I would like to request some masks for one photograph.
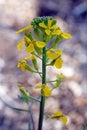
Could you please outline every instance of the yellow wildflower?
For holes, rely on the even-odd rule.
[[[37,48],[41,48],[45,47],[46,44],[43,42],[36,40],[30,40],[29,38],[25,37],[24,39],[26,43],[27,47],[26,48],[26,52],[31,53],[34,51],[35,46],[39,47]]]
[[[67,123],[67,119],[65,115],[62,115],[64,114],[60,111],[59,111],[55,113],[51,116],[51,119],[58,119],[56,120],[61,119],[62,119],[62,123],[65,124]]]
[[[52,30],[57,29],[59,27],[56,25],[52,25],[52,20],[48,20],[48,24],[47,25],[43,23],[44,22],[39,23],[39,26],[45,29],[45,33],[48,35],[50,35]]]
[[[63,32],[59,29],[55,30],[52,32],[52,35],[56,35],[61,36],[66,39],[72,38],[72,35],[68,33]]]
[[[60,68],[62,67],[63,61],[61,58],[60,58],[56,59],[56,60],[54,64],[56,67],[57,68],[61,69]]]
[[[59,29],[57,29],[53,31],[52,34],[53,35],[59,35],[63,32]]]
[[[51,59],[55,59],[60,56],[62,55],[62,51],[61,50],[57,50],[52,48],[53,49],[48,50],[47,55],[48,58]]]
[[[18,62],[17,66],[19,69],[20,67],[22,71],[25,71],[26,69],[26,64],[27,60],[32,59],[36,58],[35,57],[34,55],[31,55],[24,58],[24,59]]]
[[[65,125],[67,123],[67,119],[66,116],[63,115],[61,119],[62,119],[62,123]]]
[[[41,94],[45,96],[50,96],[52,92],[49,86],[45,85],[39,85],[34,88],[41,89]]]
[[[42,48],[46,45],[45,42],[40,41],[36,40],[35,39],[31,40],[27,37],[23,37],[25,38],[21,40],[20,41],[17,46],[17,49],[20,50],[21,50],[24,43],[25,43],[26,48],[26,52],[31,53],[34,51],[35,46],[39,47],[37,48]]]
[[[42,94],[45,96],[50,96],[52,92],[50,88],[48,87],[50,86],[44,86],[42,89]]]
[[[51,49],[49,51],[48,49],[47,56],[48,58],[54,60],[55,60],[54,63],[55,67],[60,69],[62,67],[63,61],[60,57],[62,55],[62,51],[61,50]]]
[[[19,69],[20,67],[22,71],[25,71],[26,67],[26,60],[22,60],[18,62],[17,66]]]
[[[31,25],[28,26],[26,26],[26,27],[21,29],[16,32],[16,34],[17,34],[28,31],[29,30],[34,27]]]

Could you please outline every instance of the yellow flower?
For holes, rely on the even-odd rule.
[[[47,25],[43,23],[44,22],[39,23],[39,26],[45,29],[45,33],[48,35],[50,35],[52,30],[57,29],[59,27],[56,25],[52,25],[52,20],[48,20],[48,24]]]
[[[47,51],[47,57],[50,59],[55,59],[62,55],[62,51],[61,50],[51,49]]]
[[[54,63],[55,67],[60,69],[62,67],[63,61],[60,57],[61,57],[62,53],[62,51],[61,50],[51,49],[49,51],[48,49],[47,56],[48,58],[54,60]]]
[[[43,42],[36,40],[35,39],[31,40],[27,37],[23,37],[25,38],[21,40],[20,41],[17,45],[17,49],[20,50],[21,50],[24,43],[25,43],[26,48],[26,52],[31,53],[34,51],[35,46],[39,47],[37,48],[41,48],[45,47],[46,43],[45,45],[45,42]]]
[[[53,31],[52,34],[53,35],[59,35],[63,32],[59,29],[57,29]]]
[[[58,118],[62,117],[63,113],[60,111],[58,111],[54,113],[51,117],[52,119],[57,118]]]
[[[55,30],[52,32],[52,35],[56,35],[61,36],[66,39],[72,38],[72,35],[68,33],[63,32],[59,29]]]
[[[49,96],[53,93],[52,92],[49,86],[45,85],[41,84],[43,85],[39,85],[35,87],[37,89],[41,89],[41,94],[45,96]]]
[[[35,40],[30,40],[29,38],[25,37],[24,39],[27,47],[26,48],[26,52],[28,53],[32,53],[34,50],[35,46],[39,47],[37,48],[41,48],[45,47],[46,44],[45,43],[34,39]]]
[[[56,59],[56,60],[54,64],[56,67],[57,68],[61,69],[60,68],[62,67],[63,61],[61,58],[60,58]]]
[[[50,88],[48,87],[50,86],[44,86],[42,90],[42,94],[45,96],[50,96],[52,92]]]
[[[29,30],[34,27],[31,25],[28,26],[26,26],[26,27],[21,29],[16,32],[16,34],[17,34],[28,31]]]
[[[17,45],[17,49],[20,51],[22,48],[24,41],[24,39],[20,40],[20,41]]]
[[[56,120],[61,119],[62,119],[62,123],[65,125],[67,123],[67,119],[65,115],[62,115],[64,114],[60,111],[59,111],[55,113],[51,116],[51,119],[58,119]]]
[[[25,71],[26,69],[26,64],[27,60],[32,59],[36,58],[35,57],[34,55],[31,55],[24,58],[24,59],[18,62],[17,66],[19,69],[20,67],[22,71]]]
[[[63,115],[61,119],[62,119],[62,123],[65,125],[67,123],[67,119],[66,116]]]
[[[20,67],[22,71],[25,71],[26,67],[26,60],[22,60],[18,62],[17,66],[19,69]]]

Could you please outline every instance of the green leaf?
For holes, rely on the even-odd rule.
[[[37,53],[40,54],[42,53],[42,49],[38,47],[35,45],[34,46],[34,47]]]
[[[32,59],[32,63],[33,63],[35,69],[38,70],[38,64],[36,59],[34,59],[36,58]]]
[[[22,100],[20,101],[24,102],[28,103],[30,99],[30,97],[26,97],[22,95],[20,96],[21,95],[18,96],[19,100]]]
[[[30,95],[28,91],[23,87],[22,88],[21,86],[20,91],[25,97],[29,97]]]
[[[25,68],[27,68],[25,69],[31,72],[35,72],[35,70],[27,64],[26,64]]]
[[[54,88],[58,88],[62,81],[61,79],[57,79],[56,83],[54,84]]]
[[[32,36],[31,32],[25,32],[25,36],[27,37],[32,41],[33,40],[33,36]]]
[[[63,36],[57,36],[55,40],[52,44],[52,47],[55,48],[63,38],[61,37]]]
[[[38,29],[34,29],[34,32],[39,39],[42,40],[43,38],[40,31]]]

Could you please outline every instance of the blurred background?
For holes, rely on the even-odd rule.
[[[40,16],[53,16],[57,21],[62,30],[71,33],[73,36],[73,38],[69,40],[65,40],[61,42],[57,48],[63,50],[63,56],[64,64],[62,70],[57,70],[53,67],[54,68],[48,68],[47,75],[48,79],[54,79],[56,75],[62,72],[66,77],[64,81],[58,89],[58,90],[54,91],[52,96],[47,99],[46,104],[45,111],[51,115],[54,111],[61,110],[67,115],[68,121],[67,125],[65,126],[62,125],[61,121],[55,121],[48,119],[44,119],[43,130],[82,130],[82,126],[83,124],[87,127],[87,70],[87,0],[19,0],[21,1],[15,0],[0,0],[0,130],[28,130],[28,120],[30,119],[29,115],[25,112],[19,112],[15,110],[10,109],[3,101],[12,106],[27,109],[27,105],[23,103],[18,101],[18,96],[20,93],[17,87],[17,83],[20,82],[28,89],[33,96],[38,96],[39,92],[35,90],[33,86],[41,82],[40,78],[38,75],[27,72],[22,73],[20,69],[17,68],[17,62],[25,56],[24,50],[18,53],[16,46],[18,42],[23,36],[24,34],[16,35],[16,30],[29,25],[33,18]],[[35,126],[36,130],[37,130],[39,103],[34,103],[33,107]]]

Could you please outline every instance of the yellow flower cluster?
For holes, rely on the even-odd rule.
[[[28,37],[24,37],[24,39],[20,40],[20,41],[17,46],[18,50],[21,50],[24,43],[25,43],[26,47],[26,51],[27,53],[31,53],[34,52],[35,46],[37,46],[39,48],[43,48],[45,45],[45,43],[34,39],[32,40],[31,41]]]
[[[48,20],[48,24],[47,25],[44,23],[43,22],[39,23],[39,26],[44,29],[45,29],[45,33],[49,36],[50,34],[55,35],[59,35],[66,39],[72,38],[72,35],[68,33],[62,32],[57,25],[52,25],[52,20]]]

